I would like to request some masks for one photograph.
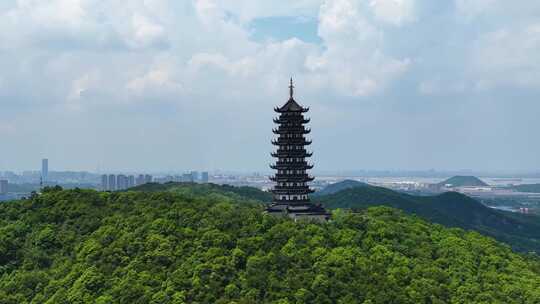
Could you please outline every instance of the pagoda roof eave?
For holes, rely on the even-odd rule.
[[[310,111],[309,110],[309,108],[305,108],[301,106],[291,97],[283,106],[278,108],[277,107],[273,110],[278,113],[293,112],[299,112],[301,113]]]

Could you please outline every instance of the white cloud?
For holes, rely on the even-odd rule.
[[[90,72],[86,73],[73,81],[71,86],[71,90],[67,98],[68,101],[72,102],[79,101],[87,91],[92,89],[97,88],[100,83],[101,78],[98,71],[95,70]]]
[[[141,46],[150,45],[165,40],[164,34],[164,30],[162,26],[156,23],[151,22],[148,18],[137,13],[132,16],[133,36],[133,41],[136,46]]]
[[[55,0],[51,1],[29,0],[20,0],[16,2],[18,7],[7,14],[13,18],[20,18],[22,17],[31,19],[33,22],[44,25],[55,26],[60,26],[75,27],[80,26],[86,16],[85,4],[88,4],[88,1],[82,0]],[[19,14],[26,14],[23,16],[19,16]]]
[[[488,13],[495,8],[496,8],[497,4],[500,4],[500,0],[455,0],[456,6],[459,14],[467,19],[471,19],[483,14]]]
[[[205,53],[201,53],[193,56],[189,62],[187,67],[194,69],[198,71],[208,66],[216,67],[226,72],[229,77],[233,77],[237,76],[244,77],[251,75],[254,70],[256,63],[254,57],[249,57],[243,58],[237,61],[232,61],[228,58],[219,53],[211,54]]]
[[[375,17],[385,22],[393,24],[398,26],[404,23],[413,21],[416,18],[415,13],[415,0],[371,0],[370,5],[374,11]]]
[[[257,18],[261,18],[277,16],[313,16],[317,14],[321,5],[324,0],[308,0],[286,1],[264,0],[252,1],[254,0],[221,0],[216,2],[219,7],[225,11],[233,13],[237,16],[242,23],[247,23]]]
[[[385,88],[388,83],[405,72],[410,64],[410,60],[406,58],[394,58],[384,53],[382,47],[385,33],[374,24],[370,22],[362,2],[349,0],[336,0],[323,3],[319,16],[319,33],[325,44],[326,50],[318,57],[308,59],[308,68],[314,72],[325,74],[330,85],[343,94],[357,96],[366,96],[377,92]]]
[[[340,96],[367,96],[383,93],[385,89],[415,69],[417,62],[436,66],[441,58],[433,54],[401,53],[395,40],[421,44],[428,40],[437,41],[441,37],[415,37],[416,33],[401,30],[401,26],[413,22],[420,27],[430,27],[420,10],[427,3],[420,0],[306,0],[293,3],[269,1],[262,2],[199,0],[189,1],[151,0],[109,1],[85,0],[20,0],[0,13],[0,38],[8,43],[1,45],[13,59],[11,75],[3,76],[22,79],[33,76],[38,83],[43,75],[56,77],[58,85],[50,85],[51,100],[63,95],[67,100],[77,100],[85,106],[80,92],[95,90],[111,95],[111,100],[124,102],[129,98],[154,94],[159,90],[162,94],[189,94],[209,87],[220,85],[211,92],[226,94],[231,86],[241,86],[247,78],[269,88],[282,84],[279,80],[292,74],[303,78],[314,92],[321,90]],[[460,44],[459,59],[468,64],[461,75],[442,76],[444,80],[465,77],[489,87],[506,82],[514,85],[531,86],[536,84],[539,67],[530,61],[538,52],[537,25],[527,24],[481,32],[475,36],[463,35],[463,41],[452,41]],[[313,13],[318,10],[320,45],[307,43],[297,39],[262,43],[251,41],[247,23],[255,18],[277,15]],[[500,0],[456,1],[456,11],[445,13],[471,16],[496,14]],[[437,83],[429,80],[418,80],[416,90],[420,92],[439,91]],[[108,81],[88,78],[96,70]],[[458,82],[447,86],[461,87]],[[499,75],[514,75],[507,78]],[[84,88],[93,85],[96,89]]]
[[[5,124],[7,118],[74,132],[63,119],[72,115],[72,125],[86,124],[103,127],[103,134],[93,134],[95,128],[79,129],[90,138],[118,140],[107,132],[120,125],[130,129],[128,122],[163,133],[163,142],[172,145],[170,138],[178,133],[181,150],[219,143],[220,149],[229,149],[226,136],[232,126],[252,137],[237,140],[236,148],[247,142],[261,140],[260,131],[244,127],[263,128],[273,106],[287,98],[287,80],[291,76],[295,77],[299,99],[310,105],[314,111],[329,108],[336,112],[325,117],[327,126],[337,125],[334,133],[344,134],[357,125],[355,118],[336,125],[335,117],[353,117],[372,114],[360,100],[372,100],[379,112],[370,119],[412,112],[427,107],[423,114],[433,116],[434,121],[449,112],[433,110],[426,100],[453,100],[464,103],[471,94],[499,96],[498,92],[536,92],[540,84],[539,1],[525,0],[517,3],[500,0],[441,1],[423,0],[312,0],[291,1],[205,0],[19,0],[7,5],[0,3],[0,78],[1,130],[21,133],[20,129]],[[262,42],[252,40],[250,22],[257,18],[292,16],[301,18],[306,16],[317,21],[320,44],[302,41],[302,30],[291,28],[297,38],[286,40],[272,39]],[[333,106],[340,103],[352,103],[345,109]],[[21,149],[33,151],[27,144],[20,142]],[[479,106],[488,99],[481,96],[476,101]],[[142,138],[131,138],[134,147]],[[126,141],[133,135],[125,131]],[[195,133],[190,127],[200,126]]]
[[[171,66],[162,65],[153,67],[144,74],[129,81],[126,86],[129,92],[135,94],[131,97],[150,95],[158,96],[163,94],[171,96],[175,94],[180,95],[183,93],[184,87],[177,78]]]
[[[478,19],[484,19],[484,22],[489,23],[514,23],[527,22],[537,20],[540,12],[540,1],[528,0],[519,1],[519,2],[503,0],[455,0],[455,4],[457,11],[456,20],[461,18],[468,22],[474,22]]]
[[[478,82],[478,87],[485,90],[497,86],[511,86],[537,88],[540,86],[540,23],[519,26],[509,29],[502,29],[484,34],[474,43],[471,51],[470,64],[472,67],[472,73]]]

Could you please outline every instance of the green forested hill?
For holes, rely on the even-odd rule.
[[[476,200],[465,195],[454,192],[450,192],[432,196],[415,196],[394,191],[386,188],[378,187],[355,181],[344,181],[331,185],[315,194],[312,201],[323,203],[328,209],[345,208],[359,209],[376,206],[387,206],[399,209],[420,216],[424,219],[450,227],[457,227],[475,230],[509,244],[516,250],[524,252],[532,251],[540,252],[540,219],[536,216],[518,214],[496,210],[486,207]],[[271,194],[252,187],[235,187],[227,185],[182,183],[170,183],[162,184],[152,183],[133,188],[132,191],[145,191],[149,192],[166,191],[188,196],[215,194],[223,194],[237,200],[242,199],[251,199],[252,203],[269,202],[272,198]]]
[[[356,214],[336,211],[331,222],[319,224],[278,219],[262,214],[261,207],[229,193],[190,194],[186,187],[183,192],[142,192],[100,193],[89,190],[50,191],[27,200],[0,204],[0,303],[289,303],[540,303],[540,262],[534,257],[525,257],[512,252],[509,247],[477,233],[435,225],[386,207],[371,208]]]
[[[427,220],[448,226],[475,230],[498,239],[512,245],[518,251],[533,251],[540,252],[540,218],[536,216],[516,214],[492,209],[485,206],[474,199],[456,192],[449,192],[433,196],[417,196],[401,193],[381,187],[367,186],[369,187],[358,187],[341,191],[335,194],[317,197],[317,201],[322,203],[325,207],[333,209],[338,208],[346,208],[361,209],[369,207],[382,205],[400,209],[408,213],[416,214]]]

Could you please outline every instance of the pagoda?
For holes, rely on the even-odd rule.
[[[272,131],[278,137],[272,140],[272,144],[278,148],[271,155],[278,160],[270,166],[277,173],[269,179],[276,183],[272,190],[273,196],[273,203],[267,207],[266,212],[275,215],[284,215],[296,219],[302,218],[318,220],[327,220],[330,216],[320,204],[314,204],[310,202],[309,194],[313,192],[308,183],[315,179],[307,173],[314,166],[305,160],[313,155],[305,149],[313,142],[305,137],[311,130],[305,126],[311,120],[303,116],[310,109],[301,106],[294,99],[294,86],[291,77],[289,89],[289,99],[283,106],[273,109],[280,116],[273,121],[279,126]]]

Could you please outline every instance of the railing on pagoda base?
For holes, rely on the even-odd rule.
[[[304,205],[311,204],[309,197],[308,199],[302,199],[288,200],[284,200],[274,199],[273,203],[276,204],[284,205],[299,206]]]

